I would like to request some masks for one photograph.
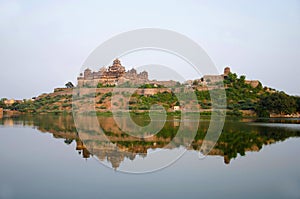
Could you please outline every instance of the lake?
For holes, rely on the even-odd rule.
[[[82,122],[92,128],[84,131],[75,127],[73,116],[67,115],[54,115],[46,114],[0,119],[0,156],[1,160],[0,179],[0,198],[20,198],[24,199],[43,198],[107,198],[245,198],[300,198],[300,159],[299,155],[300,147],[300,119],[269,119],[259,120],[226,118],[222,133],[214,147],[206,156],[201,156],[200,149],[209,126],[209,118],[201,118],[199,127],[189,144],[190,137],[188,133],[194,130],[192,117],[183,123],[177,116],[169,116],[161,129],[156,135],[148,134],[141,138],[129,132],[130,127],[126,128],[127,120],[123,118],[118,118],[124,122],[121,128],[116,123],[114,118],[110,116],[98,116],[99,125],[106,137],[106,142],[98,138],[90,119],[88,115]],[[148,118],[143,116],[137,116],[132,119],[142,126],[149,124]],[[173,158],[169,164],[151,173],[151,169],[165,163],[169,156]],[[175,136],[180,127],[184,126],[184,136]],[[133,171],[143,171],[144,168],[150,168],[149,172],[138,174]],[[155,155],[159,157],[151,159]]]

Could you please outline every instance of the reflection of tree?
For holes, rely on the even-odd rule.
[[[180,125],[187,126],[183,130],[183,135],[177,137],[169,147],[171,149],[181,146],[188,140],[188,136],[192,129],[187,124],[181,124],[176,118],[168,117],[163,129],[157,134],[151,137],[139,138],[128,135],[119,128],[114,121],[113,117],[98,117],[98,120],[106,136],[110,142],[98,139],[95,132],[96,126],[89,122],[90,118],[88,117],[83,121],[89,124],[89,130],[79,136],[75,127],[72,115],[44,115],[21,116],[17,118],[5,118],[0,120],[0,124],[4,125],[12,123],[18,125],[34,126],[41,132],[47,132],[52,133],[54,138],[58,138],[65,139],[65,144],[71,144],[74,140],[76,144],[76,149],[84,158],[88,158],[92,155],[96,156],[101,161],[109,161],[116,170],[125,159],[133,160],[137,155],[142,156],[146,156],[149,149],[162,148],[166,146],[173,139],[177,132]],[[282,128],[278,128],[267,126],[262,126],[248,125],[247,123],[227,121],[220,137],[214,148],[210,151],[209,155],[216,155],[224,157],[224,162],[228,164],[231,159],[235,158],[239,155],[244,156],[247,151],[259,151],[263,146],[284,140],[290,137],[300,137],[300,131],[295,129]],[[186,148],[190,150],[200,150],[209,125],[209,121],[202,120],[200,124],[197,134],[191,146]],[[134,120],[144,120],[140,116]],[[125,130],[126,132],[126,125],[124,125]]]
[[[238,154],[244,156],[247,151],[258,151],[265,145],[271,144],[279,141],[283,141],[288,138],[293,137],[300,137],[300,131],[291,129],[283,128],[277,128],[265,126],[261,126],[249,125],[244,123],[232,122],[227,122],[223,131],[217,143],[212,151],[211,150],[211,155],[215,155],[215,154],[224,156],[224,161],[228,164],[232,158],[236,158]],[[200,138],[201,143],[201,137],[206,133],[200,130],[197,135],[196,140]],[[197,144],[193,144],[193,149],[199,149],[200,146]]]
[[[71,139],[66,138],[64,142],[69,145],[70,144],[74,141]]]

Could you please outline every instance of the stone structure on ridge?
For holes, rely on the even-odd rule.
[[[139,73],[134,69],[132,69],[128,71],[126,71],[124,66],[122,66],[120,60],[116,58],[113,62],[113,65],[108,67],[108,69],[104,67],[103,67],[99,69],[101,70],[92,72],[89,68],[85,69],[83,74],[80,74],[80,77],[77,78],[78,82],[78,86],[92,85],[96,85],[100,83],[104,85],[117,85],[124,82],[129,81],[133,83],[137,83],[142,84],[148,82],[148,73],[145,71]]]

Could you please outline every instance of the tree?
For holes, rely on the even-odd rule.
[[[3,98],[0,100],[0,108],[6,108],[6,104],[3,102],[7,99]]]
[[[225,82],[223,83],[228,85],[237,81],[237,74],[235,73],[229,73],[227,77],[224,81]]]
[[[264,116],[267,112],[271,113],[282,114],[291,114],[296,112],[297,110],[296,100],[292,97],[288,95],[283,92],[275,92],[277,93],[268,94],[261,96],[260,101],[259,101],[257,110],[258,114],[259,115],[263,114]]]
[[[296,102],[297,112],[300,112],[300,97],[296,96],[298,97],[294,97],[294,98]]]
[[[69,82],[64,85],[68,88],[74,88],[74,86],[72,82]]]
[[[243,75],[241,76],[240,77],[238,80],[240,84],[245,84],[245,82],[246,76]]]

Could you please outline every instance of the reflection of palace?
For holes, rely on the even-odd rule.
[[[80,154],[82,153],[83,158],[89,158],[91,154],[90,153],[84,145],[82,141],[80,139],[76,139],[76,150],[80,152],[78,153]]]
[[[148,138],[140,139],[130,136],[120,130],[112,117],[99,117],[98,120],[107,137],[111,142],[99,140],[95,132],[96,126],[90,125],[90,129],[82,133],[79,138],[78,134],[75,128],[72,115],[64,116],[41,115],[39,116],[33,116],[14,118],[6,118],[0,119],[0,125],[17,125],[36,126],[39,131],[52,133],[54,138],[60,138],[65,139],[65,144],[71,144],[74,140],[76,144],[76,149],[83,158],[97,157],[101,161],[109,161],[116,170],[125,159],[133,160],[138,156],[146,156],[149,149],[163,148],[172,140],[176,144],[169,146],[169,150],[175,148],[182,146],[188,138],[184,137],[178,138],[171,140],[178,129],[178,120],[169,118],[163,129],[156,135]],[[227,122],[225,126],[222,134],[215,146],[213,150],[210,151],[209,155],[223,156],[225,164],[229,164],[231,159],[235,158],[238,154],[242,156],[248,151],[259,151],[265,145],[271,144],[278,141],[282,141],[290,137],[300,137],[300,130],[290,130],[286,128],[274,128],[270,131],[269,127],[249,125],[241,122]],[[191,146],[185,147],[189,150],[195,150],[199,151],[202,145],[207,129],[209,125],[209,121],[201,121],[201,125]],[[186,125],[183,126],[187,126],[185,134],[187,134],[192,130]],[[83,122],[89,123],[90,117],[86,117]]]

